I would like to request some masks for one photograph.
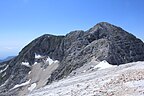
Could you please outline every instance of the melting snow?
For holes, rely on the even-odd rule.
[[[27,67],[31,67],[28,62],[22,62],[22,66],[23,65]]]
[[[94,67],[94,69],[99,68],[99,69],[103,69],[111,67],[113,67],[113,65],[111,65],[106,61],[105,60],[101,62]]]
[[[31,84],[31,86],[27,89],[30,91],[31,91],[36,87],[36,83],[35,83]]]
[[[16,88],[24,86],[29,84],[31,79],[27,81],[27,82],[15,85],[11,90]]]

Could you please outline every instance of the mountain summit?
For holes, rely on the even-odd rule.
[[[1,76],[0,83],[0,92],[1,96],[5,95],[7,96],[13,94],[13,95],[17,95],[21,93],[21,90],[25,91],[25,92],[33,90],[35,88],[39,88],[56,80],[59,80],[66,77],[70,74],[75,70],[83,66],[89,66],[90,63],[103,61],[104,60],[113,65],[118,65],[127,63],[132,62],[140,61],[144,61],[144,43],[133,35],[127,32],[121,28],[106,22],[102,22],[97,24],[93,27],[86,31],[80,30],[73,31],[69,33],[65,36],[58,36],[47,34],[44,35],[39,37],[32,41],[32,42],[22,49],[18,56],[6,62],[3,62],[0,66],[0,71],[1,69],[0,76]],[[32,87],[35,86],[34,88]]]

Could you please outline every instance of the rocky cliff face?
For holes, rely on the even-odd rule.
[[[55,69],[57,70],[53,70],[51,76],[49,77],[47,82],[50,83],[53,81],[61,79],[68,75],[74,70],[80,67],[89,62],[93,59],[96,61],[101,61],[105,60],[111,64],[115,65],[122,64],[130,62],[139,61],[144,61],[144,43],[133,35],[125,31],[121,28],[105,22],[101,22],[96,25],[90,29],[86,31],[79,30],[70,32],[65,36],[57,36],[46,34],[36,39],[29,44],[24,48],[22,50],[17,57],[13,58],[13,59],[6,62],[3,62],[0,66],[1,73],[0,74],[1,78],[0,79],[0,94],[2,95],[6,95],[16,93],[14,92],[20,89],[16,88],[14,89],[16,90],[9,90],[11,89],[17,84],[21,84],[27,81],[29,72],[32,70],[32,66],[37,63],[39,64],[39,63],[43,64],[47,61],[46,59],[48,58],[59,61],[59,66]],[[37,57],[40,56],[42,57]],[[50,60],[49,63],[50,65]]]
[[[99,23],[92,28],[85,32],[81,31],[78,31],[72,32],[69,34],[65,36],[65,40],[69,42],[67,43],[70,45],[63,45],[67,47],[69,47],[64,52],[68,54],[65,54],[64,58],[61,63],[61,66],[54,72],[49,80],[50,83],[51,81],[63,78],[63,77],[68,75],[71,71],[82,66],[86,63],[87,63],[94,57],[96,61],[100,61],[105,60],[114,65],[137,61],[143,61],[144,59],[144,45],[142,41],[131,34],[125,31],[121,28],[110,24],[105,22],[100,22],[102,23]]]

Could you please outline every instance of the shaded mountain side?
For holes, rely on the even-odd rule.
[[[69,33],[65,36],[56,36],[48,34],[46,34],[32,41],[32,42],[22,49],[18,56],[17,56],[11,60],[1,63],[0,70],[4,70],[0,73],[0,85],[5,84],[4,86],[0,86],[0,94],[5,92],[9,92],[8,90],[12,88],[17,84],[20,84],[27,81],[27,76],[30,71],[31,71],[31,67],[29,67],[22,65],[22,62],[27,62],[30,66],[34,64],[36,62],[38,62],[35,56],[38,55],[49,57],[54,60],[58,60],[60,62],[58,68],[53,72],[52,72],[51,76],[48,81],[49,84],[53,81],[61,79],[68,75],[74,70],[84,65],[84,64],[88,64],[93,58],[97,61],[101,61],[105,60],[111,64],[115,65],[120,64],[137,61],[144,61],[144,43],[133,35],[125,31],[121,28],[105,22],[101,22],[96,25],[90,29],[86,31],[79,30],[73,31]],[[39,62],[43,62],[41,59]]]
[[[29,44],[25,47],[22,50],[19,54],[20,57],[23,57],[24,61],[26,61],[30,63],[31,64],[35,63],[34,62],[35,56],[35,54],[44,55],[42,56],[47,56],[47,55],[53,59],[61,61],[63,56],[63,49],[60,47],[62,46],[61,43],[64,37],[65,36],[57,36],[46,34],[36,39]]]
[[[63,53],[61,51],[59,47],[61,43],[63,36],[55,36],[47,34],[48,35],[44,35],[36,39],[29,44],[24,48],[22,50],[19,54],[18,56],[11,60],[6,62],[3,62],[1,65],[1,70],[5,70],[1,73],[0,74],[1,76],[6,73],[6,75],[0,78],[0,84],[3,84],[7,79],[8,81],[4,87],[4,89],[2,86],[2,88],[0,91],[3,92],[14,87],[14,85],[22,83],[26,81],[27,81],[27,75],[31,68],[26,66],[22,65],[22,62],[29,62],[30,65],[33,65],[35,61],[35,54],[39,54],[44,56],[48,56],[52,58],[57,60],[61,60],[62,58]],[[48,54],[50,55],[47,55]],[[5,66],[2,66],[3,65]]]

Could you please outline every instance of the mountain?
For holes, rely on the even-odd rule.
[[[16,56],[8,56],[8,57],[2,60],[0,60],[0,62],[2,62],[7,61],[15,57]]]
[[[1,63],[0,70],[0,95],[3,96],[14,95],[22,96],[26,93],[31,91],[34,89],[40,88],[55,81],[65,78],[70,75],[73,75],[81,73],[86,70],[83,68],[93,68],[89,65],[95,65],[104,60],[112,65],[119,65],[131,62],[144,61],[144,43],[133,35],[127,32],[121,28],[106,22],[100,22],[93,27],[86,31],[80,30],[73,31],[64,36],[58,36],[47,34],[41,36],[37,38],[30,43],[22,49],[18,56],[8,61]],[[74,71],[78,69],[80,71]]]

